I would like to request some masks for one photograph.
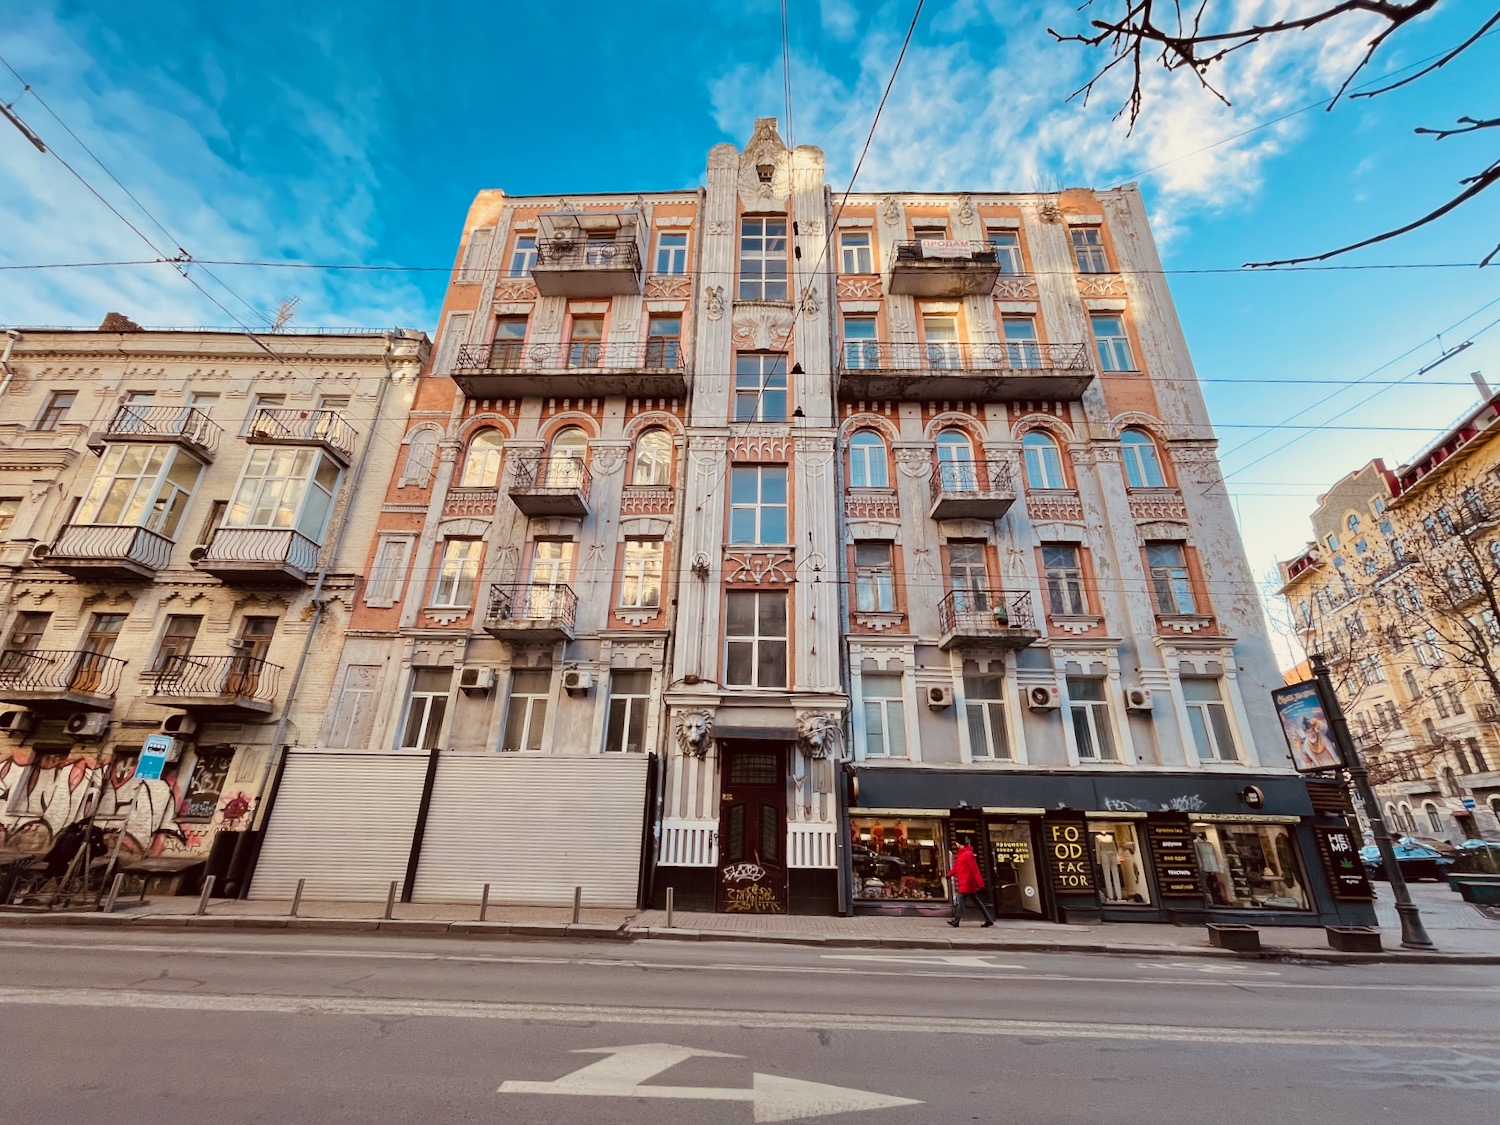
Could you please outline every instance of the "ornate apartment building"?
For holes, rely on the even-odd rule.
[[[404,433],[407,402],[430,349],[424,332],[280,333],[260,342],[238,332],[143,330],[113,313],[100,330],[11,329],[4,340],[0,392],[0,850],[46,852],[69,825],[89,820],[120,842],[126,860],[155,857],[201,871],[204,860],[223,885],[235,847],[258,817],[278,746],[315,737],[380,500],[361,483],[384,484]],[[135,764],[149,735],[170,738],[169,760],[161,779],[136,780]]]
[[[1500,400],[1486,392],[1482,403],[1429,444],[1413,461],[1392,471],[1378,459],[1343,477],[1321,497],[1310,519],[1314,537],[1303,554],[1280,565],[1283,588],[1302,646],[1327,657],[1359,751],[1367,764],[1388,825],[1396,832],[1454,841],[1500,835],[1500,526],[1500,445],[1494,441]]]
[[[757,912],[946,911],[948,855],[958,840],[976,841],[1000,910],[1054,919],[1258,916],[1305,923],[1370,920],[1368,902],[1337,897],[1321,854],[1343,827],[1340,799],[1295,777],[1267,694],[1278,682],[1253,584],[1218,473],[1213,436],[1136,190],[835,196],[816,147],[787,148],[767,118],[743,147],[713,147],[703,188],[672,193],[514,197],[482,191],[468,214],[430,370],[417,388],[399,462],[380,501],[368,562],[317,749],[289,754],[251,894],[284,894],[299,876],[333,896],[479,900],[598,902]]]

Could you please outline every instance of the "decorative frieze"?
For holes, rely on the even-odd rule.
[[[534,284],[530,279],[503,279],[496,282],[494,297],[494,302],[513,302],[534,301],[538,298],[538,293]]]
[[[1077,277],[1080,296],[1086,298],[1122,298],[1127,296],[1126,284],[1123,276],[1116,274],[1085,274]]]
[[[792,333],[794,314],[790,304],[781,302],[738,302],[734,307],[732,338],[736,349],[774,351],[786,349]]]
[[[1083,522],[1084,516],[1082,499],[1074,492],[1052,492],[1027,495],[1026,504],[1028,518],[1033,522],[1044,521]]]
[[[845,518],[850,521],[859,520],[900,520],[900,506],[894,492],[872,494],[851,492],[845,496]]]
[[[444,502],[443,518],[467,517],[484,518],[493,517],[497,508],[498,489],[491,487],[456,487],[449,490]],[[420,510],[426,510],[420,506],[412,506]],[[387,505],[387,511],[392,506]]]
[[[753,462],[784,463],[790,461],[794,452],[794,442],[789,436],[755,435],[740,435],[728,439],[728,451],[730,460],[737,462]]]
[[[646,278],[645,297],[653,299],[688,299],[691,295],[691,281],[685,276],[657,275]]]
[[[877,299],[882,296],[882,285],[879,276],[855,275],[847,275],[837,278],[837,295],[840,299],[847,300]]]
[[[1039,288],[1035,277],[1018,275],[1002,275],[997,277],[992,293],[995,299],[1034,300],[1039,298]]]
[[[789,585],[795,582],[796,568],[793,554],[789,551],[756,551],[730,550],[725,552],[725,580],[730,584]]]
[[[621,501],[621,515],[671,515],[675,508],[675,493],[672,488],[664,486],[633,486],[624,489]]]
[[[1140,490],[1132,491],[1129,496],[1129,509],[1133,520],[1179,520],[1186,521],[1188,517],[1185,503],[1180,493],[1174,489],[1161,489],[1159,490]]]

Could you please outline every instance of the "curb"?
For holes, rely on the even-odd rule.
[[[0,912],[0,929],[45,926],[70,926],[186,930],[198,929],[293,930],[303,933],[381,933],[397,936],[509,937],[627,941],[651,940],[790,945],[817,948],[911,950],[940,950],[945,952],[1098,954],[1130,957],[1199,958],[1290,963],[1500,965],[1500,953],[1450,953],[1389,950],[1376,954],[1267,946],[1253,954],[1200,946],[1116,944],[1100,941],[1027,941],[998,938],[972,939],[831,935],[803,933],[777,933],[581,923],[444,921],[428,919],[364,919],[291,916],[67,913],[55,915]]]

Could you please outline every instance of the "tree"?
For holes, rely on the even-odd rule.
[[[1436,9],[1440,0],[1323,0],[1322,6],[1301,16],[1237,26],[1240,8],[1221,0],[1101,0],[1085,0],[1081,9],[1110,13],[1109,17],[1088,20],[1091,32],[1067,34],[1048,28],[1058,42],[1074,42],[1109,52],[1111,57],[1074,96],[1087,100],[1099,83],[1119,67],[1129,71],[1130,91],[1116,117],[1127,116],[1131,128],[1142,113],[1144,71],[1158,64],[1168,72],[1189,70],[1205,90],[1229,105],[1229,100],[1215,84],[1215,70],[1229,56],[1273,37],[1324,29],[1353,20],[1367,19],[1375,30],[1360,61],[1349,72],[1325,109],[1332,110],[1342,97],[1373,98],[1421,80],[1450,64],[1500,24],[1500,9],[1491,13],[1472,31],[1415,72],[1397,80],[1349,93],[1352,83],[1378,53],[1414,21]],[[1481,170],[1460,180],[1457,190],[1445,201],[1402,225],[1319,254],[1247,265],[1278,266],[1320,261],[1403,235],[1443,217],[1500,181],[1499,158]],[[1500,116],[1480,117],[1464,115],[1448,128],[1417,127],[1414,132],[1440,140],[1500,128]],[[1488,265],[1500,252],[1499,243],[1479,262]],[[1218,18],[1226,15],[1231,26],[1220,26]]]

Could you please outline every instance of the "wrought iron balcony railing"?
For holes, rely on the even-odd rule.
[[[538,583],[492,584],[487,615],[487,623],[543,623],[557,625],[571,632],[576,624],[578,597],[569,586]]]
[[[986,635],[1000,636],[1015,631],[1033,631],[1037,629],[1030,593],[1009,591],[996,588],[968,588],[951,591],[939,603],[940,632],[981,636]]]
[[[94,696],[113,696],[118,688],[125,660],[86,650],[7,649],[0,653],[0,692],[18,692],[37,696],[75,694]]]
[[[249,420],[246,432],[247,440],[273,442],[285,444],[322,444],[342,455],[346,460],[352,456],[356,434],[341,411],[333,410],[302,410],[287,408],[261,408],[256,410]]]
[[[119,407],[104,430],[104,437],[113,440],[165,440],[180,441],[197,447],[211,455],[216,452],[222,429],[200,410],[189,407],[179,407],[127,404]]]
[[[936,240],[912,240],[895,243],[895,262],[898,266],[905,263],[920,262],[936,262],[958,266],[973,264],[995,267],[998,263],[998,255],[995,247],[986,241]]]
[[[214,531],[207,546],[194,550],[195,563],[210,566],[215,563],[263,564],[268,567],[287,566],[309,573],[316,570],[319,548],[312,540],[292,529],[230,528],[221,527]]]
[[[106,565],[112,563],[132,563],[147,570],[158,571],[168,567],[173,543],[167,538],[142,526],[67,524],[46,554],[51,562],[73,561]]]
[[[167,658],[160,667],[146,674],[150,695],[175,699],[202,700],[227,704],[254,704],[269,705],[275,701],[282,667],[259,658],[236,654],[219,656],[175,655]]]
[[[840,367],[845,372],[922,371],[946,372],[977,371],[1043,371],[1048,370],[1091,371],[1087,345],[1080,343],[1004,342],[977,343],[957,342],[900,342],[846,341],[841,352]]]
[[[685,352],[678,339],[650,338],[644,341],[611,342],[589,341],[532,343],[516,340],[503,340],[485,345],[465,345],[460,348],[455,364],[456,372],[505,371],[532,371],[540,373],[551,371],[578,370],[626,371],[635,370],[682,370]]]
[[[591,476],[583,458],[572,456],[520,455],[512,461],[512,490],[562,491],[588,493],[591,482]]]
[[[931,498],[935,500],[944,495],[980,495],[999,494],[1014,495],[1015,490],[1012,468],[1008,463],[981,461],[939,461],[931,478]]]
[[[639,270],[641,263],[640,251],[635,241],[622,238],[605,240],[590,239],[581,233],[577,235],[561,235],[540,239],[537,244],[537,264],[544,267],[570,268],[579,269],[632,268]]]

